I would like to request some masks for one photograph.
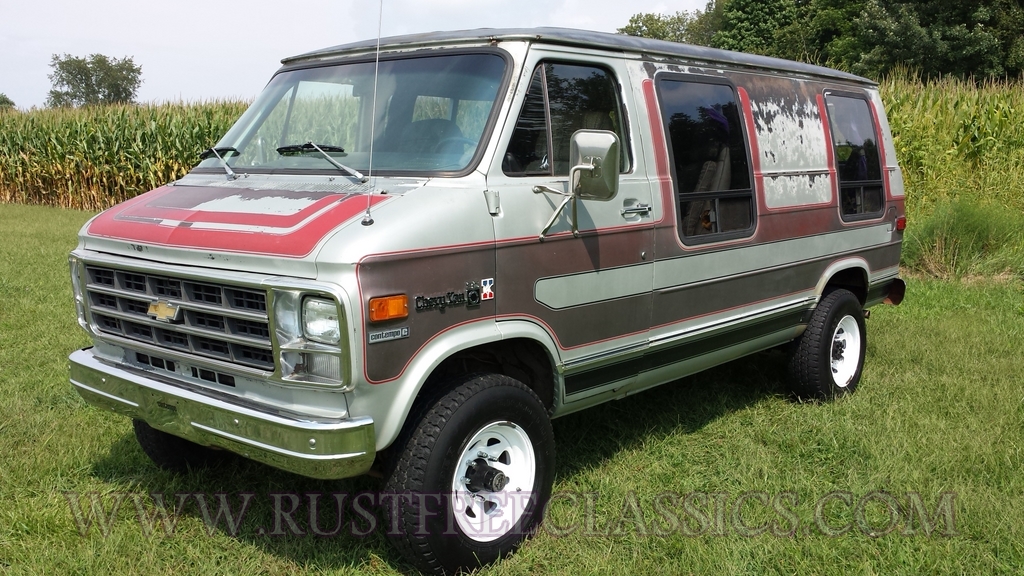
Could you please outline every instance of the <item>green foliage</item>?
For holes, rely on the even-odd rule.
[[[859,18],[864,9],[866,0],[805,0],[796,2],[795,18],[787,25],[776,32],[776,56],[801,61],[815,63],[831,63],[837,65],[843,55],[860,49],[855,36],[856,26]]]
[[[50,65],[54,72],[48,76],[53,87],[49,93],[47,105],[51,107],[67,107],[104,104],[129,103],[134,101],[141,82],[141,66],[136,65],[131,57],[113,59],[101,54],[93,54],[86,58],[53,54]]]
[[[1019,215],[991,205],[980,205],[968,200],[944,201],[929,214],[915,222],[905,236],[903,262],[906,267],[941,278],[946,278],[1004,274],[1020,274],[1022,269],[1021,232],[1024,221]]]
[[[962,197],[977,197],[980,201],[993,202],[1024,213],[1024,119],[1024,85],[1020,82],[992,82],[977,84],[953,78],[923,82],[904,71],[897,71],[881,84],[881,92],[890,122],[897,154],[908,187],[908,208],[913,212],[928,212],[938,200]]]
[[[933,211],[908,229],[904,241],[903,261],[906,266],[943,278],[1002,274],[1007,273],[1017,276],[1024,274],[1024,214],[989,203],[981,204],[977,198],[940,201]]]
[[[664,15],[648,13],[640,13],[632,16],[626,26],[616,31],[621,34],[683,43],[687,41],[687,31],[694,19],[693,15],[688,12],[680,11],[672,15]]]
[[[979,78],[1018,77],[1024,70],[1024,8],[1018,0],[982,0],[968,3],[951,0],[910,0],[894,3],[875,0],[720,0],[709,2],[704,12],[678,13],[674,16],[638,13],[620,32],[664,39],[684,38],[687,42],[832,66],[874,78],[881,78],[898,67],[910,67],[927,78],[949,75]]]
[[[19,202],[99,210],[181,177],[197,163],[198,153],[214,144],[227,130],[248,105],[243,102],[216,101],[204,103],[180,103],[155,106],[118,105],[94,106],[77,109],[46,109],[17,114],[0,114],[0,202]]]
[[[2,112],[15,109],[15,104],[5,93],[0,93],[0,112]]]
[[[721,29],[716,32],[713,37],[714,46],[725,49],[743,52],[767,55],[774,55],[778,52],[775,39],[781,30],[787,27],[796,18],[796,7],[793,0],[729,0],[724,7]]]
[[[647,13],[640,13],[632,16],[626,26],[616,31],[621,34],[699,45],[711,46],[713,37],[721,26],[723,2],[709,0],[704,10],[696,10],[692,12],[680,11],[672,15],[666,15]]]
[[[1024,272],[1024,120],[1019,111],[1024,109],[1024,86],[1019,82],[977,84],[953,78],[923,82],[904,71],[896,71],[880,86],[890,123],[899,162],[903,170],[910,224],[904,245],[904,263],[914,269],[944,277],[1009,272],[1017,274]]]
[[[856,26],[857,52],[839,55],[842,62],[853,72],[879,78],[901,63],[918,70],[926,77],[950,74],[962,77],[999,77],[1004,75],[1006,55],[1001,44],[997,29],[989,25],[995,18],[995,12],[989,8],[994,2],[968,3],[939,2],[883,3],[878,0],[868,0]]]

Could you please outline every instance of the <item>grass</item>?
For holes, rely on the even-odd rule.
[[[930,215],[907,230],[902,258],[904,265],[940,278],[1007,275],[1019,277],[1024,276],[1024,213],[966,199],[940,200]]]
[[[831,404],[800,404],[785,394],[784,356],[769,352],[556,421],[557,471],[550,526],[580,525],[567,537],[543,530],[510,559],[482,571],[486,574],[579,573],[880,574],[903,573],[1016,573],[1024,563],[1024,476],[1024,386],[1024,286],[1017,280],[944,281],[913,276],[903,306],[876,308],[869,322],[868,360],[858,393]],[[0,418],[0,572],[15,574],[392,574],[410,571],[379,531],[365,537],[268,536],[259,531],[273,526],[272,492],[359,492],[376,486],[368,477],[330,483],[311,480],[245,461],[179,476],[158,470],[137,447],[128,420],[86,405],[67,383],[67,353],[89,342],[76,324],[65,257],[88,213],[34,206],[0,205],[0,379],[5,395]],[[253,493],[251,508],[236,537],[221,526],[209,533],[193,500],[184,507],[174,536],[144,535],[129,500],[114,519],[105,538],[96,527],[81,537],[64,492],[97,494],[109,505],[116,493],[148,499],[148,493],[229,494]],[[850,492],[855,503],[879,489],[906,503],[907,492],[918,492],[931,514],[941,493],[954,493],[955,534],[904,535],[905,522],[883,537],[869,537],[857,525],[841,536],[824,535],[815,525],[815,502],[834,491]],[[743,536],[732,520],[731,506],[746,493],[778,499],[794,511],[800,527],[794,535]],[[794,523],[755,500],[742,508],[748,524],[776,521],[780,533]],[[709,495],[696,515],[684,516],[682,502],[656,508],[659,493]],[[655,534],[667,521],[666,508],[691,532],[701,529],[700,514],[709,515],[703,535]],[[850,507],[834,503],[825,509],[833,526],[851,521]],[[876,500],[865,507],[867,521],[885,526],[885,508]],[[716,500],[727,504],[720,523],[713,518]],[[597,534],[585,534],[588,515]]]

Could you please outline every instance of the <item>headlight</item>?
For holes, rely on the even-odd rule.
[[[318,342],[326,344],[338,344],[340,340],[340,326],[337,306],[333,301],[319,298],[306,298],[303,303],[303,331],[306,338]]]

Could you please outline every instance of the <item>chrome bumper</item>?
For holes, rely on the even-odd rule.
[[[306,419],[277,411],[267,406],[210,391],[152,377],[140,371],[128,370],[103,362],[94,355],[91,349],[83,349],[70,354],[70,380],[81,396],[90,404],[145,421],[155,428],[200,444],[222,448],[287,471],[314,478],[331,479],[355,476],[368,471],[375,458],[375,438],[372,418],[367,417],[344,419]]]

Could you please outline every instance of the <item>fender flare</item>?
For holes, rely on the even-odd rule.
[[[360,382],[350,396],[349,409],[351,414],[373,417],[377,451],[387,448],[398,436],[427,380],[437,367],[453,354],[480,346],[514,338],[526,338],[537,341],[551,355],[552,365],[557,369],[559,358],[554,341],[548,333],[533,322],[519,320],[507,321],[496,321],[493,317],[447,331],[430,341],[410,362],[402,376],[392,381],[378,384]],[[556,375],[555,403],[561,403],[561,378]]]
[[[817,283],[815,289],[816,299],[820,299],[826,287],[835,275],[843,271],[855,269],[863,273],[865,292],[870,284],[870,272],[867,261],[863,257],[851,256],[836,261],[829,265],[822,274]]]

